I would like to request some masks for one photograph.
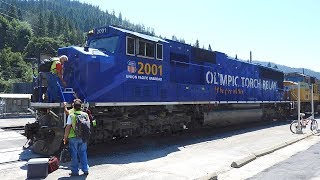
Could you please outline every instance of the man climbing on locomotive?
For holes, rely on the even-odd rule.
[[[68,57],[65,55],[61,55],[63,56],[52,58],[52,63],[48,77],[48,92],[50,99],[51,102],[59,101],[63,100],[61,98],[61,84],[64,88],[67,85],[63,78],[63,65],[67,60],[68,62]]]

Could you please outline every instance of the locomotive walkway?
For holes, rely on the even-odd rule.
[[[203,136],[195,135],[190,135],[187,140],[180,140],[173,143],[166,144],[157,140],[146,143],[137,148],[124,150],[119,150],[115,152],[107,152],[97,155],[89,157],[90,173],[86,178],[89,179],[208,179],[211,177],[218,177],[218,179],[244,179],[253,176],[258,173],[254,171],[265,167],[258,165],[253,166],[254,162],[264,161],[271,166],[276,162],[271,159],[265,158],[269,155],[257,157],[266,153],[272,153],[275,149],[279,149],[275,153],[286,148],[291,148],[291,150],[286,150],[283,158],[304,150],[320,141],[320,136],[312,135],[307,128],[304,134],[292,134],[289,129],[289,123],[280,123],[276,122],[272,125],[269,125],[257,128],[250,128],[227,133],[211,134]],[[0,173],[1,179],[25,179],[27,174],[26,161],[21,160],[14,165],[6,164],[0,164]],[[51,174],[45,179],[64,179],[69,177],[68,163],[64,164],[60,164],[60,169]],[[251,168],[245,174],[239,175],[240,170]],[[85,179],[85,176],[80,176],[70,179]],[[1,152],[5,153],[6,149],[2,147]],[[243,166],[239,168],[234,168],[230,166],[235,166]],[[113,147],[105,147],[113,150]],[[2,158],[6,155],[0,154]]]

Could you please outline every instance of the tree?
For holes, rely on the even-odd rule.
[[[185,40],[182,38],[181,37],[178,41],[182,43],[185,43]]]
[[[42,37],[46,35],[46,28],[44,18],[42,13],[40,13],[38,17],[38,22],[35,29],[36,29],[35,34],[40,37]]]
[[[122,19],[122,15],[120,11],[119,14],[118,19],[119,23],[117,24],[122,25],[123,20]]]
[[[197,39],[194,45],[194,47],[200,48],[199,40]]]
[[[171,39],[174,41],[178,41],[178,39],[174,34]]]
[[[48,31],[48,35],[51,37],[54,37],[56,35],[56,31],[55,20],[53,13],[51,12],[49,16],[47,27]]]
[[[273,67],[274,69],[278,69],[277,65],[274,65]]]
[[[18,9],[18,19],[21,21],[23,21],[22,13],[20,9]]]
[[[10,6],[10,15],[9,20],[11,21],[15,19],[18,19],[18,14],[17,10],[15,6]]]
[[[267,67],[271,67],[271,63],[270,61],[267,65]]]
[[[15,34],[13,42],[12,41],[13,46],[12,50],[16,52],[23,52],[25,47],[26,47],[29,42],[33,36],[33,34],[32,29],[30,24],[26,22],[21,22],[15,21],[15,24],[12,26],[14,34]]]
[[[58,35],[62,34],[63,30],[62,31],[63,25],[63,19],[61,18],[55,18],[57,19],[56,30],[56,34]]]
[[[57,51],[59,47],[62,47],[66,45],[62,42],[58,40],[52,39],[54,38],[44,37],[40,37],[38,38],[34,38],[30,41],[26,47],[24,52],[26,57],[30,58],[34,58],[34,57],[38,58],[41,52],[42,53],[48,54],[52,56],[56,56],[57,55]]]
[[[10,24],[8,20],[4,17],[0,15],[0,32],[1,36],[0,41],[0,49],[3,49],[6,45],[7,47],[8,37],[8,30],[9,30],[11,25]]]
[[[30,82],[32,78],[32,74],[31,65],[26,63],[23,59],[23,55],[19,52],[12,52],[10,48],[5,48],[1,50],[0,51],[0,60],[1,58],[0,65],[0,75],[1,73],[0,82],[0,92],[11,92],[11,87],[12,83],[17,82]]]
[[[209,43],[208,50],[211,51],[212,51],[211,45]]]

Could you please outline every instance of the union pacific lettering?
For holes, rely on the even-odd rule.
[[[128,61],[127,66],[127,70],[129,74],[126,75],[126,78],[129,79],[145,80],[156,81],[162,81],[162,77],[161,77],[163,73],[162,65],[153,64],[149,63],[137,62],[137,63],[134,61]]]

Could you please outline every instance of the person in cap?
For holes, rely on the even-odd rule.
[[[77,137],[75,133],[76,119],[76,115],[82,115],[86,117],[88,121],[89,119],[88,114],[84,112],[81,111],[82,101],[79,99],[75,99],[73,103],[74,112],[72,114],[70,113],[68,117],[64,135],[64,143],[69,142],[69,148],[71,156],[71,171],[70,175],[73,176],[78,176],[79,174],[79,168],[80,170],[81,169],[85,176],[89,174],[89,167],[87,157],[87,142],[84,141],[81,137]],[[80,162],[80,168],[79,167],[78,158],[79,156]]]
[[[63,56],[52,58],[52,62],[50,70],[50,73],[48,73],[48,92],[50,99],[49,97],[49,102],[60,102],[62,101],[62,97],[61,90],[60,88],[68,86],[63,78],[63,66],[66,61],[68,61],[68,57],[65,55],[61,55]]]
[[[57,57],[52,58],[53,62],[51,66],[50,71],[53,75],[54,74],[59,77],[60,80],[63,86],[66,87],[67,84],[66,83],[63,78],[63,66],[66,61],[68,61],[68,57],[65,55],[61,55],[63,56]]]

